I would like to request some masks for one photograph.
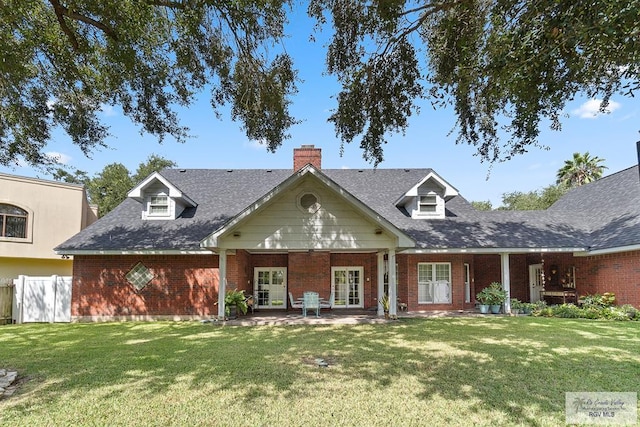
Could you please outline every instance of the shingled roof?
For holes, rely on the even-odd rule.
[[[415,240],[418,249],[487,252],[506,250],[514,251],[603,249],[640,243],[640,190],[637,167],[633,167],[571,191],[547,211],[476,211],[462,195],[455,196],[446,203],[446,217],[441,219],[413,219],[403,210],[394,205],[398,198],[432,171],[428,169],[322,169],[321,173]],[[146,221],[141,218],[141,203],[129,198],[111,212],[56,248],[57,253],[91,251],[201,251],[200,242],[292,175],[292,170],[166,169],[160,174],[189,196],[198,206],[186,209],[178,219],[169,221],[162,220]]]

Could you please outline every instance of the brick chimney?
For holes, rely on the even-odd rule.
[[[301,148],[294,148],[293,168],[295,172],[299,170],[307,164],[311,164],[318,169],[321,169],[321,148],[315,148],[314,145],[301,145]]]

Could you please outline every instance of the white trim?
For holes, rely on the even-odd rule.
[[[567,248],[445,248],[423,249],[410,248],[400,251],[404,254],[476,254],[493,254],[510,253],[514,254],[521,253],[525,254],[532,253],[552,253],[573,252],[574,254],[586,251],[586,249],[582,248],[569,247]],[[589,256],[589,253],[584,254]]]
[[[218,265],[219,271],[218,296],[218,319],[221,320],[225,319],[226,315],[225,299],[226,295],[226,287],[227,281],[226,274],[227,260],[226,251],[222,250],[219,255],[219,261]]]
[[[184,200],[184,202],[192,207],[198,206],[195,202],[169,181],[157,172],[154,172],[130,191],[126,196],[142,202],[144,190],[153,182],[156,181],[160,182],[170,190],[168,196],[171,198]]]
[[[501,253],[501,277],[503,290],[506,292],[506,298],[503,304],[504,306],[504,313],[508,315],[511,311],[511,307],[510,303],[511,297],[510,286],[511,288],[510,277],[510,262],[508,253]]]
[[[377,253],[377,278],[378,282],[376,303],[377,301],[377,312],[378,316],[383,316],[384,312],[383,308],[380,302],[384,294],[384,252],[381,251]]]
[[[597,249],[592,251],[588,251],[575,253],[573,255],[577,257],[592,256],[620,253],[640,250],[640,245],[632,245],[620,247],[615,247],[603,249]]]
[[[215,254],[216,252],[209,250],[202,249],[200,250],[55,250],[56,254],[61,255],[196,255]]]
[[[384,232],[390,234],[396,238],[396,247],[405,248],[415,247],[415,241],[402,230],[363,203],[325,175],[311,164],[308,164],[302,168],[238,214],[223,226],[206,237],[200,242],[200,246],[204,248],[209,248],[224,247],[220,243],[220,238],[232,233],[234,228],[240,223],[267,204],[272,199],[292,187],[306,175],[312,175],[337,195],[341,197],[362,213],[366,217],[382,228]]]
[[[392,318],[395,318],[397,315],[397,302],[398,304],[396,276],[397,275],[396,268],[396,254],[394,249],[390,248],[388,251],[388,277],[389,299],[389,313]]]
[[[254,267],[253,272],[253,283],[252,288],[255,301],[255,307],[258,309],[272,309],[283,310],[288,308],[288,296],[287,267],[279,266],[275,266],[271,267]],[[282,295],[275,295],[272,291],[272,286],[277,286],[281,285],[273,282],[274,273],[282,272],[283,281],[282,286]],[[267,289],[258,290],[258,281],[260,272],[269,272],[269,281]],[[268,305],[260,304],[261,298],[259,292],[267,291],[268,295]],[[273,305],[272,300],[282,300],[282,305]]]
[[[464,280],[464,287],[465,285],[464,294],[464,302],[468,304],[469,303],[471,303],[471,280],[470,265],[468,262],[464,262],[463,264],[464,272],[463,270]]]
[[[445,180],[433,171],[431,171],[396,201],[395,204],[396,206],[405,204],[408,198],[418,197],[419,189],[426,181],[433,179],[437,183],[442,186],[444,190],[443,194],[443,198],[446,200],[458,195],[458,190],[452,186]]]
[[[416,265],[416,278],[418,279],[416,284],[417,288],[418,300],[418,304],[431,305],[443,304],[444,305],[449,305],[453,304],[453,301],[452,264],[451,262],[417,262]],[[448,265],[448,280],[447,280],[449,288],[449,300],[445,302],[436,301],[435,292],[433,292],[433,301],[426,301],[420,300],[420,294],[419,287],[421,286],[419,273],[421,265],[433,265],[432,274],[432,279],[426,282],[431,282],[434,286],[439,280],[432,280],[436,275],[436,265]],[[429,283],[423,283],[423,285],[429,285]]]
[[[364,308],[364,289],[366,281],[364,274],[364,266],[331,266],[331,290],[334,296],[334,309],[351,308]],[[354,305],[350,305],[348,302],[349,292],[348,286],[348,282],[346,291],[347,293],[345,303],[344,305],[336,305],[335,303],[338,299],[338,293],[335,288],[336,285],[335,280],[335,271],[344,271],[348,273],[350,271],[358,271],[360,274],[360,280],[358,288],[358,304]]]
[[[535,264],[528,264],[529,302],[535,302],[540,301],[540,291],[543,290],[541,275],[543,266],[540,262]]]

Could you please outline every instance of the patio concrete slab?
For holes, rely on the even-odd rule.
[[[312,315],[303,316],[298,312],[293,312],[277,311],[271,312],[265,310],[230,320],[220,321],[212,319],[204,322],[232,326],[255,326],[278,325],[344,325],[367,324],[380,324],[394,321],[377,315],[375,312],[366,311],[346,312],[326,311],[321,313],[319,317]],[[450,317],[468,316],[489,317],[494,315],[481,314],[477,311],[464,311],[457,310],[453,311],[436,311],[414,312],[404,312],[398,313],[398,319],[419,318]]]

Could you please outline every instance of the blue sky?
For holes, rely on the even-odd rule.
[[[290,130],[291,137],[274,153],[267,152],[265,147],[246,138],[239,124],[231,121],[228,111],[222,110],[222,118],[217,120],[209,104],[207,91],[196,104],[181,113],[181,118],[193,137],[182,145],[168,138],[160,145],[154,137],[140,135],[138,128],[122,115],[118,107],[104,109],[103,115],[112,135],[107,141],[109,148],[99,149],[89,159],[61,132],[56,132],[45,151],[59,155],[60,161],[74,169],[85,170],[91,177],[110,163],[121,162],[132,172],[153,153],[174,161],[182,168],[292,168],[293,149],[303,144],[312,144],[322,149],[322,167],[327,169],[340,168],[371,168],[372,164],[364,160],[358,142],[345,146],[344,154],[340,157],[340,143],[327,119],[336,104],[333,97],[339,89],[333,78],[324,74],[324,50],[322,41],[309,42],[313,22],[299,16],[293,18],[288,32],[293,35],[285,43],[287,51],[294,57],[301,81],[291,107],[294,116],[303,121]],[[550,149],[543,150],[533,147],[525,154],[506,162],[491,165],[481,162],[473,147],[455,144],[455,133],[449,134],[456,121],[452,109],[435,111],[425,103],[418,115],[414,115],[405,134],[390,136],[384,148],[384,161],[378,168],[432,168],[470,201],[490,200],[494,207],[500,206],[503,193],[540,189],[555,182],[556,172],[574,152],[586,152],[604,159],[609,174],[634,165],[638,162],[635,142],[640,140],[640,99],[615,97],[607,115],[596,114],[599,102],[585,98],[577,99],[564,112],[570,116],[562,121],[563,129],[559,132],[543,128],[539,141]],[[51,177],[30,168],[18,166],[14,168],[0,167],[0,172],[44,178]]]

